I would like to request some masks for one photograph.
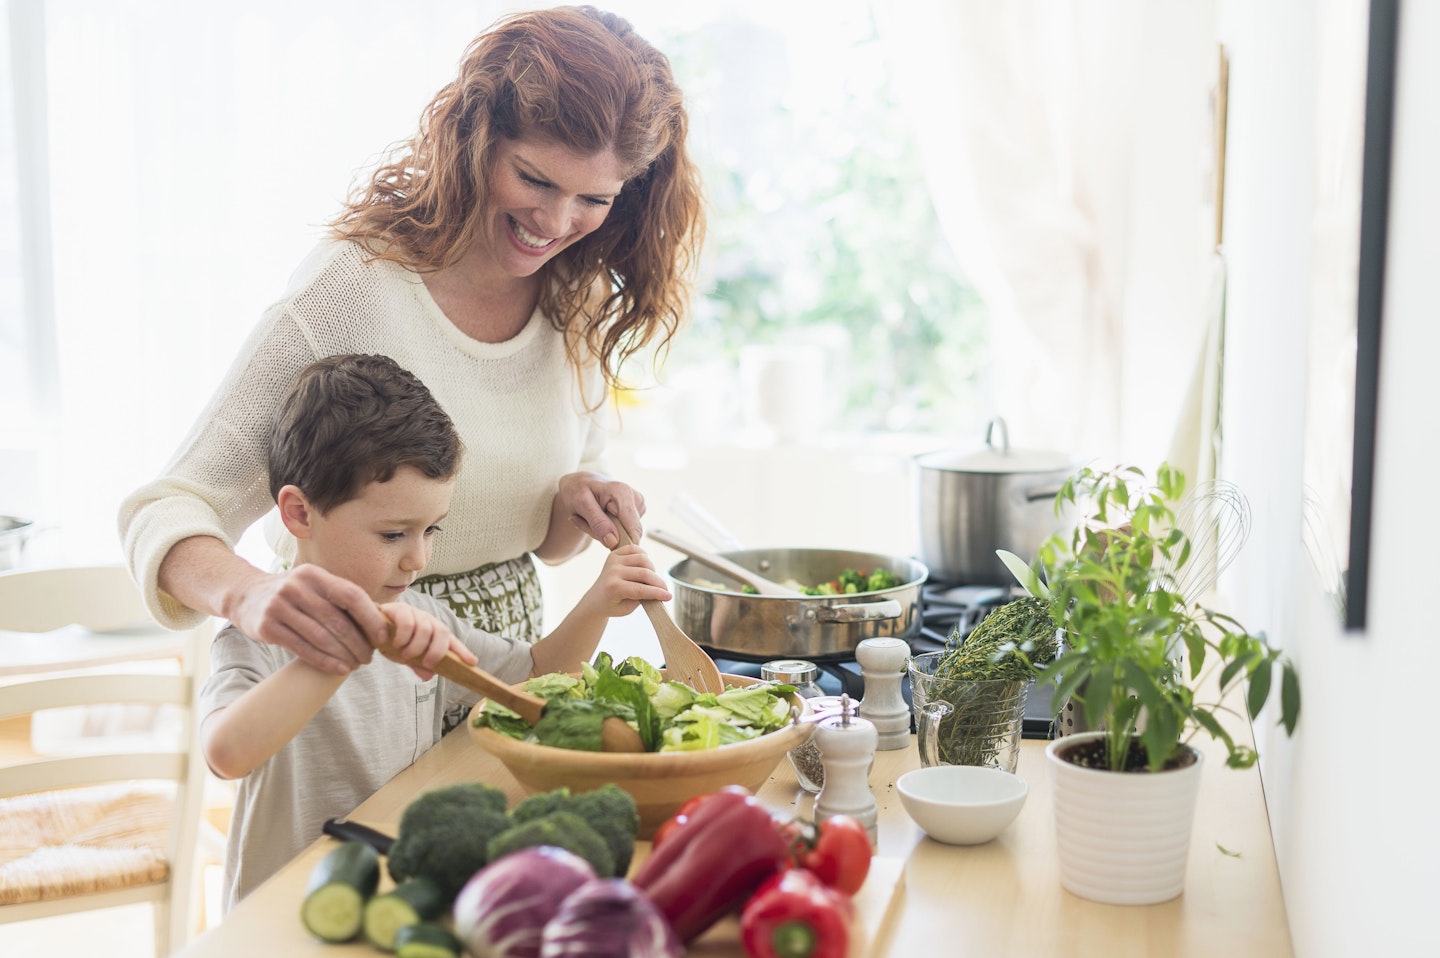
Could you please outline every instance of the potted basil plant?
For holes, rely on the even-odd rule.
[[[1236,712],[1228,699],[1241,691],[1251,717],[1278,693],[1281,725],[1292,735],[1300,712],[1300,688],[1293,665],[1260,634],[1252,634],[1232,617],[1207,608],[1176,589],[1176,576],[1190,559],[1190,541],[1176,524],[1173,504],[1184,494],[1185,478],[1179,470],[1162,463],[1153,483],[1136,467],[1083,468],[1063,483],[1056,497],[1056,511],[1074,507],[1075,525],[1044,542],[1032,568],[1009,552],[1000,555],[1028,592],[1045,600],[1061,634],[1061,652],[1036,678],[1053,686],[1053,702],[1079,705],[1092,731],[1053,739],[1046,751],[1054,788],[1062,884],[1080,897],[1117,904],[1145,904],[1168,900],[1182,892],[1202,754],[1190,741],[1202,731],[1223,744],[1229,768],[1250,768],[1259,758],[1252,747],[1236,740],[1221,721],[1222,712]]]

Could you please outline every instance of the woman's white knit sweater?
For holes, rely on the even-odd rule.
[[[210,534],[234,546],[245,529],[272,508],[265,463],[265,446],[275,407],[299,370],[316,359],[340,353],[387,354],[422,380],[454,421],[466,447],[448,518],[442,523],[426,573],[451,574],[519,556],[536,548],[545,537],[558,478],[576,470],[598,468],[605,441],[604,427],[586,408],[560,333],[537,311],[518,335],[502,344],[481,343],[465,335],[443,315],[418,275],[388,261],[366,261],[362,248],[348,241],[322,242],[298,269],[285,296],[268,308],[163,476],[132,493],[120,507],[119,525],[126,556],[158,622],[179,629],[196,624],[202,617],[157,588],[160,562],[175,543],[192,536]],[[584,387],[593,405],[604,389],[598,369],[587,368]]]

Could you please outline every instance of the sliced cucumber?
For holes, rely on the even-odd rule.
[[[400,883],[388,892],[371,897],[364,906],[363,929],[366,939],[384,951],[394,951],[396,934],[399,929],[439,917],[444,911],[448,903],[445,894],[438,884],[428,877],[416,876]]]
[[[348,841],[342,843],[327,854],[312,871],[301,911],[302,923],[311,934],[325,942],[346,942],[356,937],[361,930],[365,903],[375,893],[379,879],[379,855],[371,846],[358,841]]]
[[[405,926],[397,930],[395,943],[397,958],[460,958],[463,947],[458,938],[442,926],[428,921],[416,924]]]

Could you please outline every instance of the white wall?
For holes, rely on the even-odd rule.
[[[1429,402],[1440,341],[1433,296],[1440,200],[1433,173],[1440,168],[1440,118],[1433,99],[1440,86],[1440,5],[1411,2],[1403,8],[1380,397],[1368,628],[1361,634],[1341,630],[1301,548],[1300,513],[1305,340],[1311,284],[1315,51],[1319,7],[1305,0],[1277,3],[1229,2],[1223,14],[1222,37],[1232,52],[1232,76],[1227,250],[1232,266],[1227,347],[1225,471],[1251,494],[1257,523],[1250,543],[1228,583],[1242,620],[1287,646],[1301,667],[1305,711],[1293,741],[1265,729],[1260,744],[1288,914],[1297,955],[1440,955],[1440,932],[1432,912],[1440,880],[1440,828],[1431,806],[1424,734],[1436,726],[1428,677],[1437,635],[1426,572],[1440,527],[1426,484],[1440,472],[1439,436]]]
[[[1423,734],[1440,723],[1427,683],[1440,633],[1429,599],[1440,523],[1426,484],[1440,473],[1440,436],[1431,407],[1440,336],[1432,276],[1440,261],[1439,215],[1440,115],[1433,102],[1440,85],[1440,4],[1412,2],[1404,6],[1383,346],[1368,627],[1363,634],[1344,633],[1314,573],[1301,541],[1307,334],[1313,284],[1317,47],[1323,5],[1306,0],[1222,0],[1220,31],[1231,57],[1226,253],[1230,268],[1223,473],[1247,490],[1256,520],[1248,545],[1221,585],[1237,617],[1287,648],[1301,669],[1304,710],[1295,739],[1285,739],[1264,716],[1257,736],[1295,953],[1303,958],[1440,955],[1440,924],[1432,915],[1440,880],[1440,820],[1432,810]],[[612,466],[650,495],[647,525],[689,534],[668,508],[673,493],[687,490],[711,506],[747,545],[846,545],[911,554],[917,549],[910,484],[897,451],[784,448],[767,453],[620,442]],[[642,650],[653,638],[642,621],[607,634],[607,641]],[[587,557],[553,573],[583,589],[600,557]],[[862,486],[872,498],[864,507],[847,507],[847,497]],[[785,508],[804,498],[808,482],[815,489],[805,509]],[[675,555],[657,546],[656,564],[666,567]],[[851,470],[870,464],[863,481]]]

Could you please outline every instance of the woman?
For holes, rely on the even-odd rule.
[[[367,661],[384,625],[374,604],[353,584],[307,565],[276,574],[259,570],[233,553],[233,542],[269,508],[263,445],[277,402],[298,370],[322,356],[344,353],[388,354],[424,381],[456,422],[469,451],[423,587],[485,630],[537,639],[541,633],[540,589],[531,555],[553,564],[577,555],[593,537],[613,547],[616,520],[638,535],[645,502],[636,491],[597,472],[605,435],[596,417],[625,357],[652,343],[664,347],[682,320],[703,225],[697,172],[686,151],[687,116],[666,59],[619,17],[589,7],[566,7],[509,15],[480,35],[467,50],[457,77],[430,101],[415,137],[399,147],[352,196],[326,239],[298,269],[286,294],[268,309],[164,476],[134,492],[121,507],[120,528],[129,562],[160,622],[180,628],[212,613],[337,675]]]

